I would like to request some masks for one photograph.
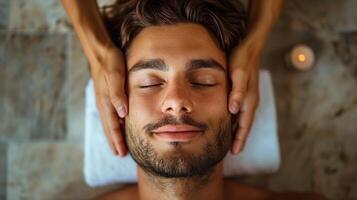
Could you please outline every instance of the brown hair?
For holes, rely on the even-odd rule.
[[[178,23],[196,23],[204,26],[215,38],[218,42],[221,49],[228,55],[235,46],[240,43],[246,32],[246,21],[247,15],[242,5],[236,0],[117,0],[114,4],[104,7],[103,12],[105,24],[114,43],[126,53],[132,41],[140,31],[149,26],[166,25],[172,25]]]

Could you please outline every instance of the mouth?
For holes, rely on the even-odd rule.
[[[168,125],[161,127],[153,131],[153,134],[156,139],[160,141],[167,142],[188,142],[194,139],[199,136],[203,133],[203,130],[193,126],[185,125]]]

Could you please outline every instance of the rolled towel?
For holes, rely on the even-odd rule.
[[[224,176],[228,176],[249,175],[265,173],[271,173],[279,169],[280,163],[280,155],[279,144],[277,134],[277,124],[275,108],[275,104],[271,77],[269,72],[261,69],[259,81],[260,103],[256,111],[254,122],[249,136],[246,143],[245,148],[238,156],[234,156],[228,153],[224,160]],[[86,90],[85,127],[84,175],[86,183],[90,186],[101,186],[116,183],[131,183],[137,181],[136,164],[133,159],[129,155],[124,158],[113,155],[111,151],[107,140],[103,131],[95,101],[95,94],[92,79],[87,84]]]

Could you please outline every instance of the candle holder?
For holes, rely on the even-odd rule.
[[[307,71],[311,69],[312,69],[315,64],[315,54],[313,50],[308,45],[302,44],[296,44],[298,45],[294,45],[286,55],[285,57],[286,63],[288,68],[293,69],[299,71]]]

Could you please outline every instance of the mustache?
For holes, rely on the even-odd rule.
[[[163,126],[168,125],[188,125],[193,126],[202,130],[205,131],[208,129],[208,125],[204,123],[198,122],[194,120],[190,117],[186,115],[181,116],[183,117],[177,118],[173,116],[166,116],[158,122],[156,123],[150,123],[144,126],[143,130],[144,129],[146,133],[150,133],[154,130]]]

